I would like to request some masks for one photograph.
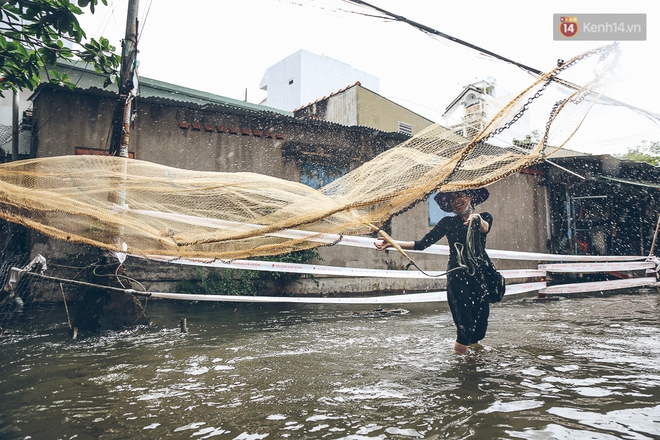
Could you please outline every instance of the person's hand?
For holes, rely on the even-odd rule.
[[[479,214],[475,213],[471,213],[467,218],[464,223],[465,226],[469,225],[469,224],[472,219],[472,218],[477,217],[481,218]]]
[[[386,249],[392,246],[390,243],[382,238],[380,238],[375,241],[375,246],[377,250],[381,251]]]
[[[469,215],[467,219],[463,224],[467,226],[473,217],[479,217],[480,221],[480,230],[483,234],[488,232],[490,227],[489,223],[484,220],[483,219],[479,214],[475,213]]]

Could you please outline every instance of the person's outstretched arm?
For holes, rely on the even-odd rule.
[[[376,249],[381,251],[391,247],[393,247],[391,243],[387,241],[380,237],[375,243]],[[415,241],[395,241],[402,249],[407,250],[414,250]]]

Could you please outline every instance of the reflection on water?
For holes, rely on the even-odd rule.
[[[64,314],[53,309],[39,331],[0,338],[0,438],[116,439],[127,438],[261,439],[266,438],[390,439],[501,438],[540,439],[651,439],[660,437],[660,297],[654,293],[568,299],[544,304],[531,304],[511,299],[493,307],[489,332],[481,348],[465,357],[452,354],[454,330],[447,306],[438,304],[407,306],[408,315],[358,316],[364,309],[345,306],[257,305],[218,305],[163,302],[148,305],[154,326],[69,340]],[[179,317],[187,317],[189,334],[179,333]]]

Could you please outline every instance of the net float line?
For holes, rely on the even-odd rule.
[[[263,235],[293,240],[303,240],[328,245],[334,244],[338,245],[374,249],[376,238],[360,236],[350,236],[292,229],[286,229]],[[626,261],[643,260],[647,258],[643,256],[599,256],[577,255],[562,255],[530,252],[489,249],[487,251],[490,257],[495,259],[541,261]],[[229,228],[240,228],[256,230],[261,229],[261,225],[179,214],[145,210],[131,210],[131,212],[164,220],[175,221],[201,227],[222,229]],[[435,244],[424,250],[408,250],[407,252],[449,256],[449,246]],[[147,258],[168,259],[175,260],[171,257],[151,255]],[[190,261],[204,261],[210,259],[198,258]]]
[[[247,302],[270,303],[333,304],[403,304],[437,302],[447,302],[447,291],[432,292],[411,294],[346,298],[324,297],[289,297],[255,296],[188,294],[157,292],[131,292],[137,295],[152,298],[182,300],[205,301]],[[536,282],[507,286],[506,296],[539,290],[546,286],[546,282]]]
[[[155,256],[151,255],[142,257],[131,255],[132,257],[175,264],[216,268],[221,269],[232,269],[279,272],[333,276],[360,277],[391,278],[425,279],[431,277],[438,279],[446,279],[445,271],[430,271],[422,272],[410,270],[393,270],[344,267],[298,263],[289,263],[253,260],[237,260],[233,261],[177,259],[173,260],[169,257]],[[541,277],[546,275],[545,270],[531,269],[501,270],[506,279]]]

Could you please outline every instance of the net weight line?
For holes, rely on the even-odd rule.
[[[141,297],[179,300],[229,302],[299,303],[314,304],[393,304],[443,302],[447,300],[446,291],[396,295],[357,297],[294,297],[215,295],[140,291],[130,288],[121,288],[55,277],[32,271],[36,266],[33,261],[25,268],[11,268],[11,278],[15,286],[24,275],[63,283],[67,283],[129,294]],[[620,289],[648,286],[660,288],[657,278],[648,277],[587,283],[577,283],[553,286],[547,286],[545,281],[511,284],[506,285],[506,295],[511,295],[537,291],[541,294],[559,294]],[[538,270],[531,269],[505,270],[501,271],[505,278],[543,278],[549,270],[556,273],[573,273],[577,267],[584,272],[599,272],[621,270],[646,270],[647,274],[660,269],[660,260],[650,259],[644,262],[587,264],[574,264],[540,265]],[[259,262],[271,266],[270,271],[297,270],[309,269],[312,265],[294,265],[286,263],[247,261],[251,270],[259,270]],[[407,278],[414,272],[398,271],[388,271]],[[45,258],[38,255],[39,266],[45,266]],[[227,264],[227,263],[215,262],[205,263],[210,265]],[[349,271],[353,268],[334,268]],[[289,267],[277,267],[279,263]],[[261,270],[267,270],[263,266]]]
[[[62,283],[67,283],[102,289],[133,295],[140,297],[177,300],[221,302],[286,303],[317,304],[397,304],[416,303],[443,302],[447,300],[446,291],[442,291],[410,294],[363,297],[285,297],[263,296],[225,295],[193,294],[141,291],[100,285],[92,283],[50,276],[35,272],[25,272],[24,275],[30,276]],[[517,294],[539,290],[546,286],[546,282],[534,282],[507,286],[507,295]]]
[[[217,302],[281,303],[318,304],[401,304],[447,302],[447,291],[442,291],[410,294],[362,297],[286,297],[264,296],[189,294],[162,292],[142,292],[131,289],[125,289],[72,280],[68,280],[32,272],[26,272],[28,275],[59,282],[63,282],[110,290],[145,298],[194,301]],[[641,287],[653,287],[660,288],[660,283],[654,277],[627,279],[597,282],[567,284],[548,287],[545,281],[507,285],[505,296],[515,295],[537,291],[542,295],[583,293]]]

